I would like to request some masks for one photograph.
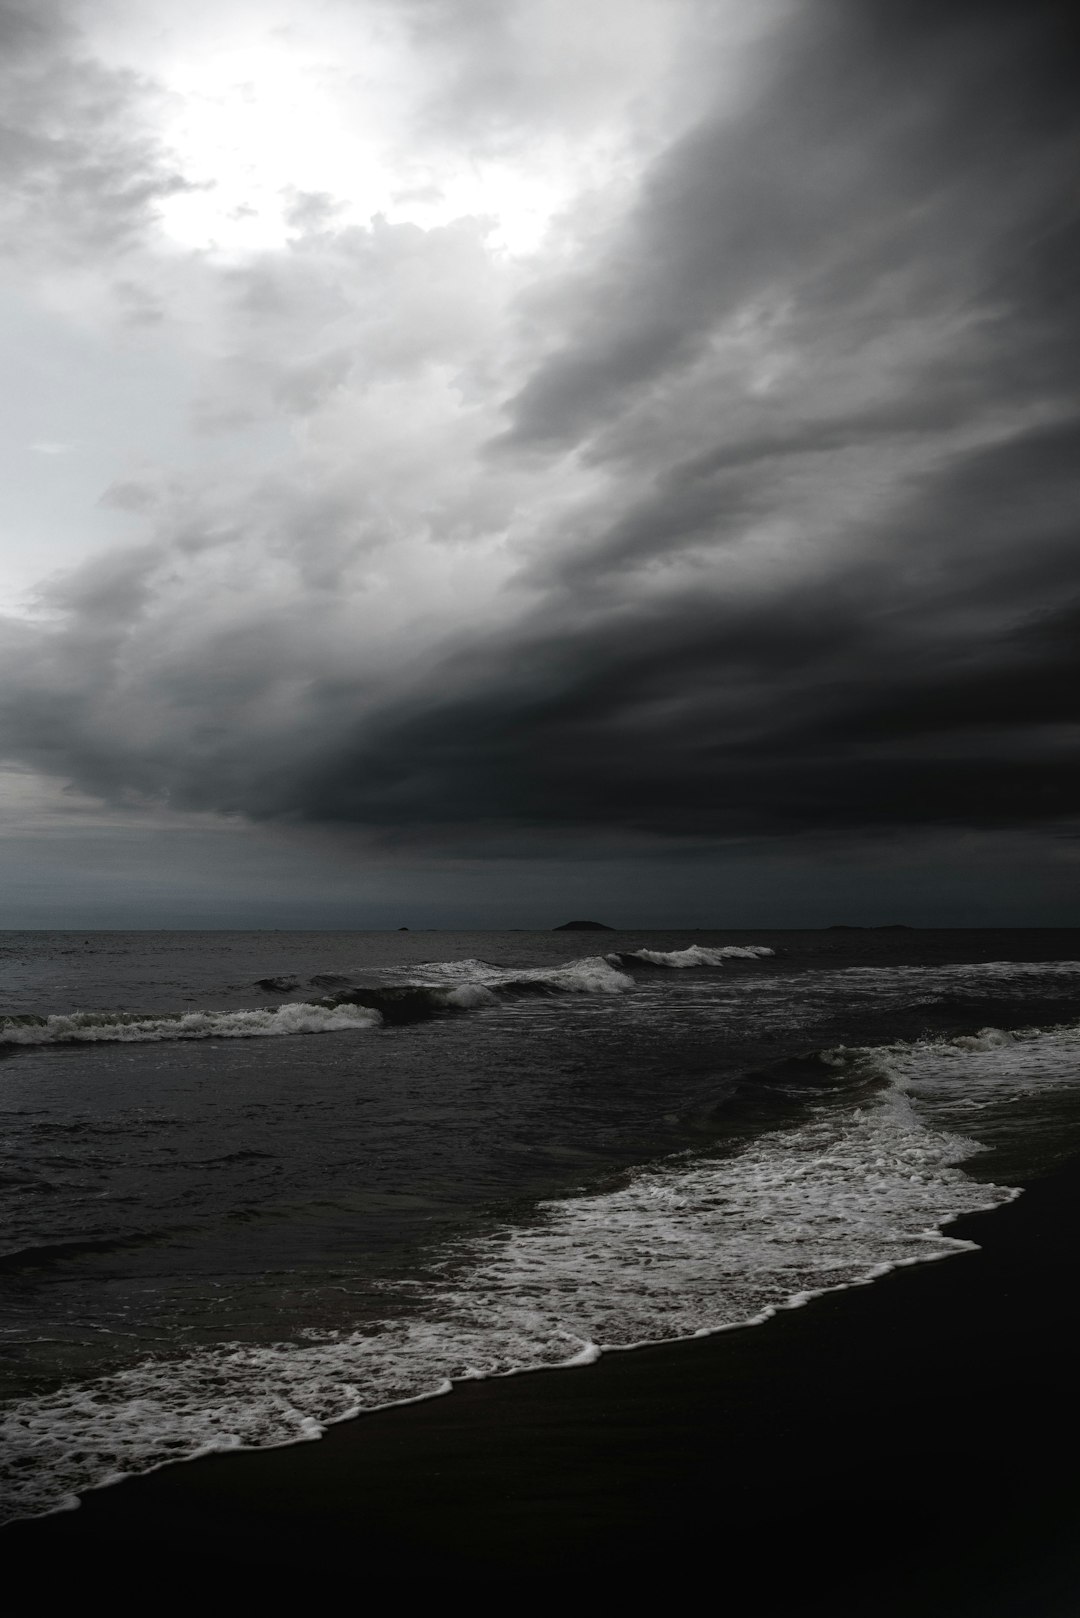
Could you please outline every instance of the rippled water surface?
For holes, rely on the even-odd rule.
[[[328,1421],[395,1399],[439,1391],[457,1377],[587,1359],[606,1348],[736,1325],[900,1263],[949,1254],[948,1218],[1013,1194],[994,1164],[1022,1174],[1069,1136],[1080,1074],[1080,953],[1070,932],[948,933],[840,930],[817,933],[0,934],[0,1210],[0,1387],[7,1412],[7,1513],[49,1509],[106,1476],[210,1448],[315,1436]]]

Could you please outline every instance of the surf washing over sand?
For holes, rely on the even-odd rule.
[[[116,1081],[107,1050],[86,1050],[86,1072],[60,1074],[48,1045],[178,1041],[169,1069],[126,1078],[142,1114],[100,1117],[152,1171],[166,1142],[184,1143],[178,1099],[195,1081],[213,1084],[218,1103],[290,1116],[291,1140],[252,1128],[247,1146],[179,1177],[148,1229],[114,1226],[110,1254],[66,1251],[61,1223],[54,1243],[10,1251],[0,1265],[15,1280],[4,1341],[31,1374],[12,1390],[1,1424],[3,1509],[9,1518],[69,1508],[84,1489],[212,1451],[303,1442],[359,1412],[448,1392],[456,1381],[592,1363],[601,1353],[752,1325],[831,1290],[866,1284],[897,1266],[945,1258],[970,1247],[947,1233],[953,1218],[1010,1201],[1017,1193],[961,1166],[980,1162],[982,1122],[1023,1129],[1024,1108],[1078,1083],[1080,1025],[948,1028],[900,1038],[812,1045],[808,1032],[971,1013],[973,993],[1007,1006],[1075,991],[1077,962],[798,961],[778,945],[658,941],[600,957],[527,965],[477,958],[354,968],[335,994],[431,991],[437,1027],[388,1026],[372,1006],[295,1001],[271,1008],[97,1023],[65,1013],[2,1026],[42,1037],[10,1040],[20,1097],[58,1091],[42,1141],[63,1143],[75,1178],[80,1154],[61,1127],[74,1079],[85,1097]],[[418,1141],[376,1197],[362,1160],[332,1159],[332,1138],[360,1117],[372,1154],[391,1152],[402,1130]],[[243,1031],[328,1034],[295,1046],[308,1065],[230,1068],[229,1044]],[[119,1340],[82,1376],[76,1326],[100,1267],[110,1274],[96,1324]],[[247,1278],[264,1227],[268,1249],[279,1250],[282,1230],[296,1246],[275,1281],[278,1312]],[[213,1341],[213,1292],[224,1284],[249,1293],[260,1329],[239,1331],[225,1314]],[[446,1154],[478,1127],[493,1129],[451,1197],[440,1187]],[[132,1311],[153,1291],[156,1347],[140,1346]],[[58,1358],[32,1346],[34,1311],[39,1331],[56,1330],[67,1345]],[[304,1150],[310,1207],[299,1212],[293,1153]],[[796,1025],[778,1050],[777,1011]],[[309,1195],[325,1183],[333,1222]],[[192,1070],[181,1041],[205,1042]],[[321,1220],[327,1250],[320,1258],[310,1230]],[[59,1195],[79,1199],[54,1162]]]

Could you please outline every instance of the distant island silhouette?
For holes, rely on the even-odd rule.
[[[554,928],[555,931],[611,931],[615,930],[608,925],[590,920],[574,920]]]

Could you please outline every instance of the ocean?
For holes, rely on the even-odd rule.
[[[972,1245],[948,1234],[952,1219],[1014,1200],[1016,1183],[1050,1171],[1080,1148],[1080,935],[1071,931],[839,929],[781,932],[9,932],[0,934],[0,1200],[0,1501],[6,1522],[69,1508],[83,1491],[208,1452],[316,1441],[330,1425],[378,1408],[448,1393],[461,1381],[592,1362],[605,1353],[754,1325],[827,1291],[869,1284],[899,1266],[946,1259]]]

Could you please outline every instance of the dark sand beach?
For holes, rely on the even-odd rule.
[[[337,1427],[318,1443],[184,1464],[88,1496],[78,1511],[13,1526],[2,1536],[5,1561],[33,1567],[41,1596],[74,1580],[87,1590],[135,1588],[148,1566],[201,1586],[263,1593],[344,1573],[406,1592],[479,1593],[517,1601],[542,1589],[595,1599],[659,1593],[682,1603],[703,1583],[711,1606],[743,1613],[871,1613],[1065,1618],[1079,1611],[1077,1302],[1066,1261],[1080,1235],[1080,1172],[1074,1164],[1036,1182],[1013,1205],[958,1221],[951,1232],[979,1241],[980,1251],[893,1272],[873,1285],[825,1296],[760,1326],[684,1343],[608,1355],[595,1366],[462,1385],[451,1396],[377,1413]]]

